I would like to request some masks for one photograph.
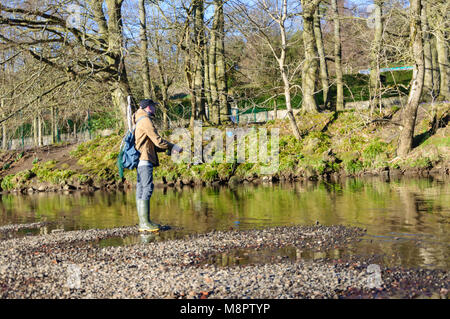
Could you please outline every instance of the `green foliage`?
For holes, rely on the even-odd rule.
[[[202,175],[202,180],[206,181],[207,182],[211,182],[218,179],[219,175],[217,169],[212,168],[214,169],[206,170]]]
[[[364,149],[363,154],[364,159],[373,160],[379,155],[387,151],[388,145],[387,143],[383,142],[378,139],[375,139]]]
[[[78,164],[80,165],[97,178],[102,180],[119,179],[118,170],[116,164],[119,153],[120,144],[122,139],[120,135],[112,135],[107,137],[97,137],[90,141],[80,144],[75,150],[70,153],[71,156],[78,159]]]
[[[13,178],[16,176],[13,174],[9,174],[11,175],[7,175],[2,179],[1,183],[0,187],[1,185],[2,190],[10,190],[15,188],[15,183],[14,185]]]
[[[408,160],[404,163],[404,166],[408,166],[416,168],[428,168],[432,167],[432,161],[430,158],[426,157],[421,157],[412,160]]]
[[[53,184],[58,184],[64,181],[67,181],[71,177],[77,173],[73,171],[66,169],[58,169],[54,168],[57,162],[54,161],[49,161],[42,164],[35,164],[31,170],[35,175],[39,181],[44,182],[49,182]]]
[[[118,122],[118,120],[113,112],[106,112],[108,113],[95,114],[90,120],[90,129],[93,131],[115,128]]]
[[[343,162],[346,172],[350,174],[355,174],[363,170],[364,168],[364,163],[357,159],[351,159],[353,160],[345,161]]]
[[[33,171],[31,170],[26,170],[15,174],[11,174],[4,177],[1,182],[1,188],[4,190],[11,190],[19,187],[26,184],[26,182],[33,178],[35,175]]]
[[[22,152],[18,153],[15,160],[18,161],[19,160],[23,157],[24,153],[25,152]]]

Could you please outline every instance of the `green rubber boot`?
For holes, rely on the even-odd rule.
[[[143,200],[137,199],[136,202],[139,220],[139,231],[144,232],[155,232],[159,231],[161,226],[155,223],[151,222],[150,217],[150,201],[148,200]]]

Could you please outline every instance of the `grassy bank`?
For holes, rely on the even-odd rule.
[[[433,170],[445,173],[449,166],[450,133],[447,125],[449,104],[438,104],[434,109],[429,105],[422,105],[419,111],[415,137],[415,147],[408,157],[404,159],[397,158],[395,153],[399,133],[400,113],[396,107],[371,117],[366,112],[348,111],[333,113],[322,113],[311,115],[298,115],[297,119],[302,136],[299,142],[291,135],[288,122],[284,120],[271,121],[254,128],[280,128],[279,151],[279,170],[271,176],[260,175],[261,163],[208,163],[197,165],[186,163],[174,163],[167,155],[160,153],[161,166],[155,170],[155,183],[176,184],[201,184],[252,181],[261,179],[278,180],[313,179],[370,174],[383,174],[388,171],[392,174],[400,175],[405,172],[418,173]],[[60,164],[54,160],[44,162],[36,160],[31,169],[27,169],[8,175],[8,168],[3,168],[1,186],[3,191],[37,189],[43,185],[47,189],[60,189],[122,187],[116,164],[122,136],[113,135],[108,137],[98,137],[91,141],[80,144],[67,154],[74,165]],[[136,180],[136,171],[125,170],[125,179],[132,183]],[[437,126],[432,114],[436,114]],[[169,135],[170,131],[163,134]]]

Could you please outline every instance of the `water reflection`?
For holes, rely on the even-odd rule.
[[[388,256],[394,264],[449,268],[449,247],[450,187],[448,183],[425,179],[390,181],[348,179],[341,183],[304,183],[267,185],[263,186],[245,185],[232,188],[199,188],[155,189],[151,204],[151,218],[161,224],[170,225],[173,229],[156,238],[109,239],[101,245],[125,245],[181,237],[187,234],[215,230],[248,229],[257,227],[320,223],[324,225],[342,224],[362,227],[368,230],[367,238],[352,248],[355,254]],[[66,230],[119,227],[137,224],[134,193],[109,193],[98,192],[89,195],[77,193],[69,195],[57,194],[35,194],[27,196],[2,195],[0,202],[0,225],[45,221],[54,222],[40,230],[23,231],[22,234],[50,233],[53,229],[62,228]]]

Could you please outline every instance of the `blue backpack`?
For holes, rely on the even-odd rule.
[[[119,173],[120,177],[123,178],[123,168],[130,169],[130,170],[135,169],[138,165],[140,156],[140,152],[135,148],[135,128],[133,131],[129,131],[122,142],[121,149],[118,158],[118,163]],[[148,116],[143,116],[136,121],[135,126],[136,128],[137,123]]]

